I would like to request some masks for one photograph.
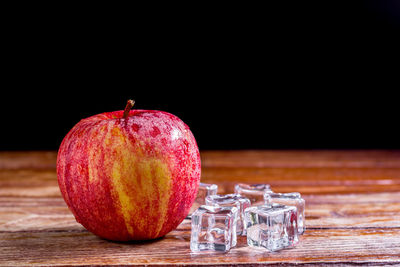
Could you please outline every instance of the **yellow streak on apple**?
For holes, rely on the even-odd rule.
[[[141,186],[143,197],[146,196],[151,199],[156,201],[158,205],[151,205],[148,212],[151,214],[158,214],[160,218],[156,230],[155,228],[154,236],[157,236],[161,230],[166,216],[167,216],[169,197],[169,192],[171,185],[171,176],[169,172],[168,168],[165,163],[155,158],[151,158],[146,160],[146,162],[139,162],[138,167],[145,178],[146,179],[141,179]],[[154,188],[154,185],[157,185],[157,188]]]
[[[121,207],[121,212],[123,216],[127,230],[132,235],[134,235],[130,222],[133,221],[139,232],[147,232],[150,230],[147,222],[141,214],[157,214],[160,218],[159,222],[153,234],[155,236],[161,231],[163,222],[167,214],[169,198],[168,196],[171,184],[171,176],[165,163],[155,158],[151,158],[142,151],[139,141],[133,146],[122,134],[120,129],[115,128],[111,131],[113,139],[109,139],[110,135],[107,136],[105,145],[115,153],[115,157],[108,163],[112,165],[111,180]],[[142,205],[134,205],[131,203],[142,203],[145,201],[154,202],[158,202],[158,205],[150,205],[146,207]],[[135,173],[141,173],[143,176],[139,180]],[[135,190],[135,194],[128,194],[127,190]],[[154,188],[155,184],[159,188]],[[132,151],[136,151],[135,155]]]

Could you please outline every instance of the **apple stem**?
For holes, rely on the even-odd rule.
[[[131,99],[129,101],[128,99],[126,106],[124,110],[123,117],[125,119],[127,118],[131,109],[135,103],[135,101]]]

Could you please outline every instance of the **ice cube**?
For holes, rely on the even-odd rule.
[[[244,197],[239,194],[228,194],[224,195],[217,195],[207,196],[206,199],[206,205],[214,206],[227,207],[235,207],[238,209],[237,226],[237,234],[240,235],[246,235],[246,231],[245,230],[243,221],[244,219],[244,210],[249,207],[250,207],[250,201],[248,198]]]
[[[267,192],[272,192],[269,185],[267,184],[248,184],[240,183],[235,185],[235,193],[243,196],[248,198],[250,201],[252,206],[263,205],[264,203],[264,193]]]
[[[205,204],[205,198],[208,196],[217,194],[218,186],[215,184],[200,183],[196,198],[192,206],[188,215],[190,217],[193,212],[200,207],[200,206]]]
[[[289,206],[294,206],[297,208],[298,232],[299,234],[303,234],[305,230],[305,201],[301,196],[301,194],[297,192],[289,193],[281,193],[265,192],[264,197],[265,203],[268,204],[273,203],[277,203]]]
[[[191,236],[190,247],[192,252],[207,251],[221,251],[225,252],[231,250],[229,249],[235,246],[237,242],[236,231],[236,222],[238,214],[238,209],[235,207],[222,207],[202,205],[192,214],[191,229]]]
[[[270,251],[275,251],[293,246],[298,242],[296,211],[296,207],[292,206],[287,206],[279,204],[266,204],[261,206],[253,206],[245,210],[245,221],[247,232],[247,242],[250,247],[265,248]]]

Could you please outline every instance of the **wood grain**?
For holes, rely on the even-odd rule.
[[[400,265],[400,151],[202,151],[202,181],[217,183],[221,192],[232,192],[235,182],[268,182],[276,192],[300,191],[306,200],[306,231],[295,248],[272,253],[247,247],[245,238],[239,237],[238,246],[227,253],[191,253],[189,248],[190,234],[190,220],[184,220],[180,226],[163,238],[151,241],[122,243],[103,240],[93,235],[76,222],[60,195],[55,172],[56,152],[0,152],[0,266],[36,265],[164,265],[168,264],[191,265],[256,265],[273,264],[352,265],[356,264],[383,265]]]

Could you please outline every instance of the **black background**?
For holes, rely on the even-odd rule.
[[[2,40],[1,135],[0,150],[56,150],[67,132],[81,119],[98,113],[123,109],[128,98],[136,99],[135,108],[164,110],[175,114],[188,124],[195,136],[200,149],[399,149],[399,59],[400,5],[398,1],[368,1],[314,2],[269,6],[181,7],[162,7],[130,8],[122,7],[99,10],[85,9],[80,11],[31,13],[28,9],[14,11],[5,24]]]

